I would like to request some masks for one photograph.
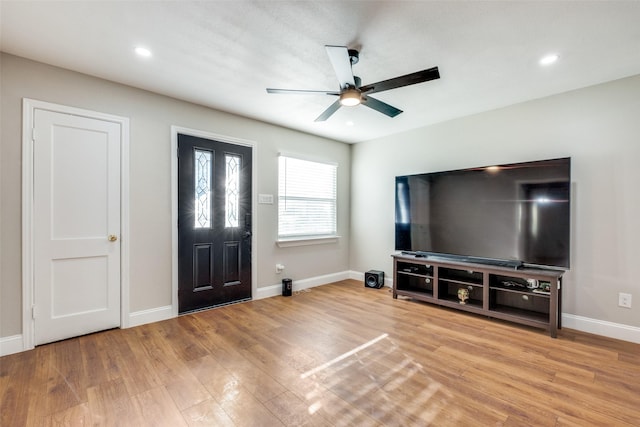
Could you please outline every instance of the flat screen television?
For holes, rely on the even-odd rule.
[[[570,214],[571,158],[553,159],[402,176],[397,176],[395,184],[395,250],[419,256],[442,257],[471,262],[477,262],[519,267],[551,268],[564,270],[570,267]]]

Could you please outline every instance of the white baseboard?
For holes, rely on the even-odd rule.
[[[628,325],[621,324],[564,313],[562,315],[562,326],[567,328],[602,336],[636,343],[640,343],[640,328]]]
[[[173,314],[172,306],[170,305],[140,311],[136,312],[130,313],[129,318],[129,322],[128,327],[133,327],[145,324],[166,320],[175,317]]]
[[[352,278],[349,271],[342,272],[308,278],[297,280],[293,279],[292,285],[293,287],[293,291],[298,291],[335,282]],[[253,299],[260,299],[282,295],[282,284],[278,284],[258,288],[256,294]]]
[[[20,333],[20,335],[16,335],[4,337],[0,338],[0,357],[24,351],[24,346],[23,337]]]
[[[355,271],[350,271],[348,272],[349,276],[348,278],[354,280],[364,281],[364,273]],[[386,281],[386,276],[385,278],[385,283]]]

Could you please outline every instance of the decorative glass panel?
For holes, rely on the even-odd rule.
[[[226,155],[226,185],[225,189],[226,193],[225,201],[226,213],[225,227],[238,227],[239,192],[240,180],[240,170],[241,160],[240,156],[234,155]]]
[[[194,185],[195,189],[195,228],[210,228],[212,211],[211,206],[211,196],[212,189],[211,185],[212,169],[212,153],[209,151],[204,151],[196,149],[194,153],[194,175],[195,181]]]

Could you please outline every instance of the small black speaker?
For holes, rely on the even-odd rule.
[[[286,278],[282,280],[282,296],[292,296],[292,279]]]
[[[366,272],[364,278],[364,283],[365,287],[374,288],[381,288],[384,284],[384,272],[376,270],[371,270]]]

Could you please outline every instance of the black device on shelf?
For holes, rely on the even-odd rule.
[[[403,176],[396,177],[395,218],[395,249],[421,257],[448,259],[517,268],[528,266],[563,270],[569,268],[570,250],[570,214],[571,158],[554,159]]]

